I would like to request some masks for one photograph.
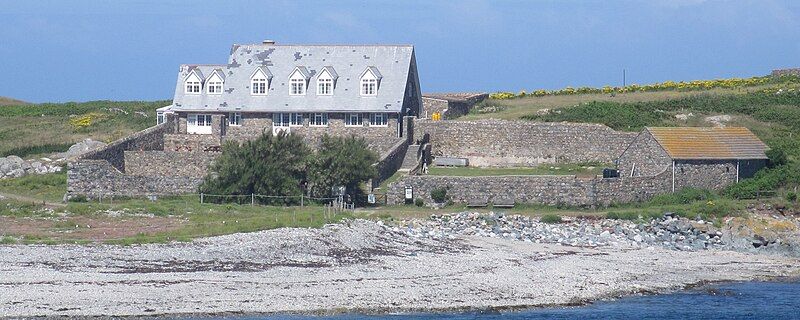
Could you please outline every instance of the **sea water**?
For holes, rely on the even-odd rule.
[[[349,314],[332,316],[293,316],[279,315],[252,317],[234,317],[243,320],[315,320],[320,319],[343,320],[393,319],[434,320],[457,320],[480,319],[514,320],[529,319],[800,319],[800,282],[742,282],[705,286],[671,294],[632,296],[610,301],[602,301],[579,307],[533,309],[520,311],[498,312],[432,313],[370,315]]]

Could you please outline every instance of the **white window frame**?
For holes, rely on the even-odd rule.
[[[201,94],[202,92],[202,83],[199,77],[193,72],[186,78],[185,83],[185,93],[188,94]]]
[[[300,79],[292,78],[291,80],[290,78],[289,95],[292,96],[300,96],[305,95],[306,92],[305,87],[306,80],[301,78]]]
[[[289,116],[289,126],[303,126],[304,124],[304,117],[302,113],[290,113]]]
[[[242,118],[241,113],[229,113],[228,122],[229,126],[241,126],[242,124]]]
[[[212,134],[212,122],[213,122],[211,114],[187,114],[187,133],[192,134]]]
[[[360,113],[347,113],[345,116],[345,126],[348,127],[362,127],[363,125],[363,115]],[[356,119],[356,123],[352,123],[354,118]]]
[[[272,117],[273,119],[273,127],[289,127],[290,125],[289,113],[273,113]]]
[[[375,127],[387,127],[388,125],[388,114],[386,113],[371,113],[370,116],[370,120],[369,125]],[[379,120],[380,117],[380,122]]]
[[[334,95],[333,94],[333,79],[329,77],[324,77],[320,76],[317,81],[317,95],[328,96]]]
[[[157,125],[161,124],[165,122],[165,117],[163,112],[157,112]]]
[[[326,113],[312,113],[314,114],[309,114],[309,126],[314,127],[327,127],[328,125],[328,114]]]
[[[250,91],[251,95],[256,96],[264,96],[268,94],[269,88],[269,80],[265,74],[259,68],[252,76],[250,85],[251,89]]]

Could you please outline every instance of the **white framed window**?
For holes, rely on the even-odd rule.
[[[157,124],[161,124],[165,122],[164,112],[157,112]]]
[[[208,94],[222,94],[223,86],[223,81],[221,77],[215,72],[214,72],[211,77],[210,76],[208,80],[206,85]]]
[[[309,118],[310,126],[314,126],[321,127],[328,126],[328,114],[326,113],[312,113],[314,114],[310,114]]]
[[[329,78],[324,78],[320,77],[317,81],[317,95],[332,95],[333,93],[333,79]]]
[[[301,113],[291,113],[289,114],[290,122],[290,126],[303,126],[303,114]]]
[[[361,95],[364,96],[376,96],[377,94],[377,80],[375,79],[366,79],[366,78],[361,80]]]
[[[260,68],[255,71],[251,77],[251,95],[267,95],[269,87],[269,76]]]
[[[305,93],[305,79],[290,79],[290,95],[304,95]]]
[[[202,134],[211,134],[212,132],[211,128],[212,124],[212,116],[209,114],[189,114],[187,117],[187,133]]]
[[[388,126],[388,118],[386,113],[371,113],[370,116],[370,126]]]
[[[200,94],[201,92],[201,81],[199,77],[193,72],[186,78],[185,83],[185,93],[190,94]]]
[[[230,126],[241,126],[242,116],[241,118],[241,113],[229,113],[228,122]]]
[[[353,127],[358,126],[362,126],[363,124],[362,114],[358,113],[348,113],[347,115],[346,113],[345,125]]]
[[[290,125],[290,117],[288,113],[274,113],[273,116],[273,126],[276,127],[289,127]]]

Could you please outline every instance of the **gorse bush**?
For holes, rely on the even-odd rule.
[[[363,139],[323,136],[318,151],[313,153],[300,136],[282,133],[276,136],[267,133],[254,140],[241,143],[230,142],[225,145],[221,156],[217,158],[209,174],[199,188],[200,192],[215,195],[247,195],[256,194],[277,197],[256,197],[255,200],[262,204],[279,205],[299,204],[301,195],[324,198],[333,196],[333,187],[345,186],[350,199],[357,202],[365,198],[359,185],[375,176],[376,172],[372,165],[377,159],[377,155],[370,150]],[[243,198],[210,196],[208,201],[217,202],[235,202]]]
[[[448,200],[447,197],[447,188],[443,187],[438,187],[431,190],[430,194],[432,199],[437,203],[444,203]]]
[[[686,204],[692,203],[696,201],[704,201],[717,199],[719,197],[709,190],[688,187],[680,190],[674,193],[663,194],[653,197],[649,203],[655,205],[663,205]]]

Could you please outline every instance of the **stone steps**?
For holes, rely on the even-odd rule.
[[[417,152],[419,148],[419,145],[409,145],[401,166],[399,172],[407,173],[417,165]]]

